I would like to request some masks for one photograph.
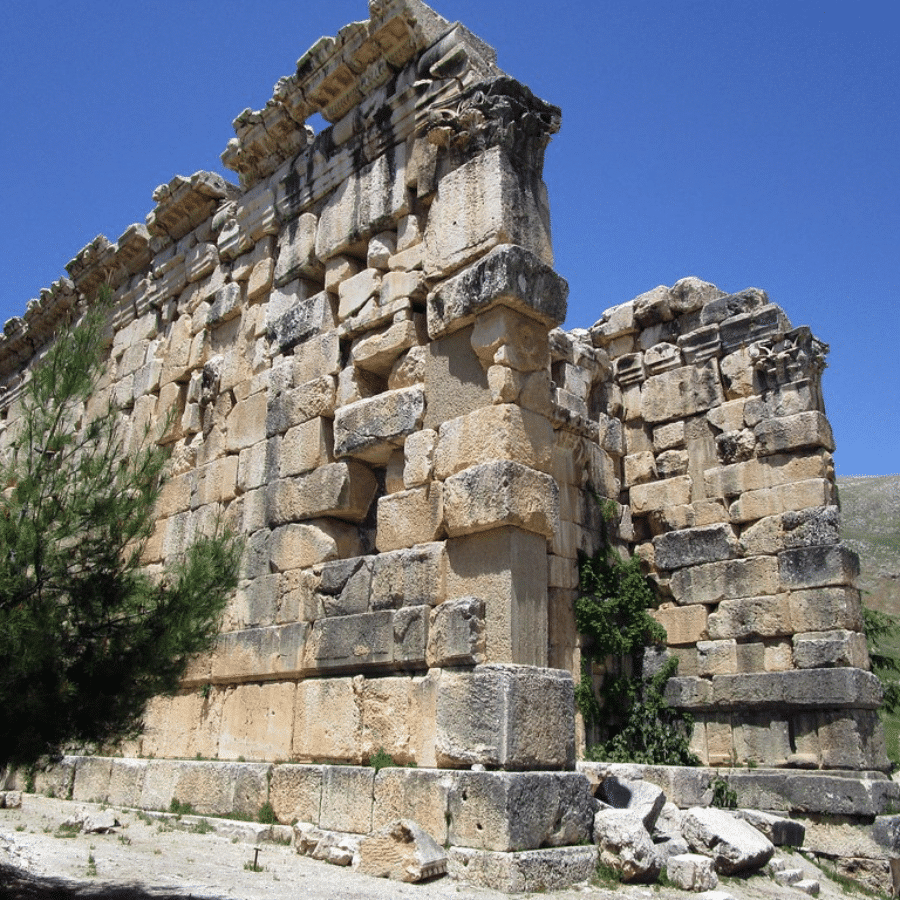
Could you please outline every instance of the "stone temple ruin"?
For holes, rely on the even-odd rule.
[[[365,835],[402,816],[418,821],[476,881],[522,888],[532,859],[555,859],[575,879],[589,858],[591,785],[608,769],[576,762],[586,739],[572,700],[582,658],[573,618],[578,551],[595,552],[603,523],[595,496],[616,502],[621,545],[642,557],[660,591],[659,619],[680,669],[668,686],[670,703],[694,714],[693,750],[711,770],[641,769],[677,802],[697,804],[722,771],[744,802],[809,820],[808,843],[822,814],[839,812],[871,827],[895,796],[877,712],[881,697],[862,635],[856,557],[839,540],[831,434],[819,389],[826,347],[755,288],[729,295],[692,277],[605,311],[590,330],[563,331],[568,285],[554,270],[542,160],[561,113],[499,70],[493,49],[415,0],[370,0],[370,17],[314,44],[261,110],[241,113],[222,159],[241,184],[202,171],[156,188],[154,209],[113,243],[99,236],[67,265],[68,274],[5,326],[0,351],[4,427],[16,422],[20,386],[65,314],[92,301],[103,283],[115,291],[108,370],[98,402],[113,396],[135,437],[165,421],[172,459],[145,562],[156,566],[221,516],[247,538],[241,585],[227,612],[216,653],[196,662],[178,695],[153,702],[143,739],[124,758],[70,757],[37,780],[79,798],[165,809],[174,795],[203,812],[254,811],[268,799],[282,823],[300,819],[326,830]],[[893,854],[866,832],[853,854],[884,868]],[[415,767],[375,770],[361,765],[380,749]],[[304,122],[317,112],[331,125],[316,136]]]

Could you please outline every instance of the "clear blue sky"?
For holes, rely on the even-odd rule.
[[[563,109],[562,130],[548,149],[545,173],[550,192],[557,269],[571,284],[568,327],[591,325],[604,310],[655,286],[694,274],[732,292],[751,285],[766,289],[796,325],[805,324],[832,347],[825,379],[826,403],[838,444],[838,475],[899,473],[900,403],[896,325],[900,280],[900,24],[890,2],[808,2],[804,0],[544,0],[434,0],[434,7],[449,20],[459,19],[498,50],[499,66]],[[243,2],[200,0],[107,3],[9,2],[0,3],[0,78],[3,116],[0,269],[0,321],[22,312],[28,300],[64,273],[64,264],[99,232],[113,239],[150,210],[155,185],[202,168],[224,172],[218,157],[233,134],[230,122],[243,108],[264,106],[278,77],[292,72],[297,58],[320,36],[368,15],[365,0]]]

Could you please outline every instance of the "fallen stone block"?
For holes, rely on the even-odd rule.
[[[362,840],[363,836],[323,830],[310,823],[299,822],[294,825],[294,845],[297,853],[318,860],[341,866],[350,866]]]
[[[11,809],[17,809],[22,807],[22,792],[17,790],[1,791],[0,794],[0,808]]]
[[[707,856],[696,854],[687,853],[668,857],[666,865],[666,877],[675,886],[683,890],[688,890],[697,892],[711,890],[718,886],[718,877],[713,867],[713,860]]]
[[[749,809],[737,809],[735,814],[755,828],[776,846],[802,846],[805,835],[805,828],[802,823],[766,812]]]
[[[784,551],[778,554],[779,577],[783,587],[792,590],[855,584],[860,572],[858,555],[845,545],[839,544],[821,547],[806,547]]]
[[[447,873],[447,855],[444,849],[416,823],[408,819],[400,819],[361,841],[353,862],[353,867],[363,874],[411,883],[419,882]]]
[[[637,814],[629,810],[617,809],[604,809],[597,812],[594,821],[594,841],[599,849],[600,863],[615,870],[623,882],[630,883],[634,882],[651,883],[657,879],[661,870],[661,863],[650,835]]]
[[[686,811],[683,820],[683,835],[694,851],[712,857],[717,872],[727,875],[755,871],[763,867],[774,854],[774,845],[750,825],[724,810],[694,807]]]
[[[616,809],[627,809],[638,816],[647,830],[651,833],[666,801],[665,795],[661,789],[649,782],[624,778],[612,774],[601,782],[597,794],[597,798]]]

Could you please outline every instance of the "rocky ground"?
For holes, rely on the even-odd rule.
[[[394,900],[407,897],[431,900],[502,900],[508,895],[463,884],[445,877],[424,884],[408,885],[367,877],[350,870],[299,857],[289,846],[270,843],[253,844],[255,826],[212,819],[209,826],[185,832],[172,817],[155,818],[133,811],[113,811],[121,824],[108,834],[88,834],[59,827],[77,811],[91,806],[25,794],[21,809],[0,809],[0,899],[13,900],[48,898],[55,900],[149,900],[153,898],[238,898],[246,900]],[[619,886],[596,883],[541,895],[552,900],[597,898],[681,900],[694,895],[662,886]],[[763,874],[747,879],[722,879],[717,890],[737,900],[769,900],[807,896],[794,888],[782,886]],[[868,896],[861,892],[845,890],[799,854],[782,854],[790,868],[803,868],[805,876],[820,881],[820,897],[833,900]],[[252,869],[257,847],[259,871]]]

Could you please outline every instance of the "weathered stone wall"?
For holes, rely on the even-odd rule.
[[[691,278],[608,311],[590,331],[562,332],[568,287],[553,271],[543,155],[560,113],[499,71],[491,48],[414,0],[372,1],[369,18],[315,44],[262,110],[240,114],[223,161],[240,175],[240,188],[204,171],[156,188],[153,211],[114,243],[98,237],[68,265],[69,274],[6,326],[0,349],[4,435],[16,427],[19,387],[65,313],[93,301],[104,282],[115,292],[108,371],[94,403],[114,397],[133,442],[149,424],[172,454],[146,561],[151,568],[178,554],[194,536],[224,520],[247,538],[241,581],[214,654],[195,663],[179,695],[154,702],[136,755],[359,763],[379,749],[419,766],[555,769],[574,765],[573,680],[582,667],[573,616],[578,550],[595,551],[602,522],[593,493],[621,503],[621,540],[644,556],[666,600],[658,611],[681,667],[671,698],[696,714],[695,748],[712,765],[740,761],[862,769],[884,766],[874,686],[861,636],[853,557],[838,542],[830,437],[818,389],[823,347],[756,291],[730,296]],[[314,136],[304,121],[318,111],[332,126]]]

